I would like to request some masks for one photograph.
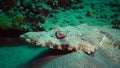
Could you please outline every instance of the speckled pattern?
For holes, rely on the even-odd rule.
[[[113,30],[109,28],[106,28],[106,31],[104,31],[105,29],[103,30],[99,27],[97,28],[93,26],[89,26],[85,24],[81,25],[75,26],[70,26],[62,28],[59,28],[54,30],[54,29],[50,31],[36,32],[29,32],[21,35],[20,37],[26,40],[27,42],[37,46],[46,47],[54,49],[56,49],[70,51],[78,51],[80,50],[90,55],[91,54],[95,53],[98,48],[105,45],[108,46],[106,45],[110,45],[114,46],[116,42],[116,41],[117,40],[117,43],[118,42],[120,38],[119,35],[120,35],[120,31],[118,29],[118,31],[113,29]],[[56,31],[64,31],[68,34],[67,35],[65,38],[61,39],[56,38],[56,36],[55,35]],[[116,34],[114,33],[113,32],[111,36],[110,32],[111,30],[115,32],[117,31],[118,33]],[[115,34],[116,37],[118,34],[118,39],[117,38],[115,41],[114,34]],[[109,32],[106,32],[107,31]]]

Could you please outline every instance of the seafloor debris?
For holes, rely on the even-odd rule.
[[[58,29],[45,32],[46,31],[40,32],[29,32],[21,35],[20,37],[26,40],[27,42],[37,46],[46,47],[54,49],[56,49],[70,51],[78,51],[80,50],[90,55],[96,52],[96,51],[99,47],[106,46],[114,46],[116,42],[117,43],[120,43],[120,42],[119,38],[120,40],[119,34],[120,36],[120,32],[119,30],[115,30],[110,28],[104,28],[104,29],[99,27],[85,25],[81,25],[77,26],[70,26],[62,28],[58,28]],[[56,35],[56,32],[58,32],[58,31],[66,31],[64,32],[66,33],[62,32],[61,35],[62,36]],[[58,35],[59,34],[61,33],[58,33]],[[60,37],[55,37],[58,36]]]

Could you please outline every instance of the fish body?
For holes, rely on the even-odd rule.
[[[111,45],[114,46],[116,41],[120,41],[119,38],[120,40],[119,34],[120,36],[120,30],[116,30],[111,28],[105,28],[93,26],[88,26],[90,25],[82,24],[84,25],[73,26],[61,27],[57,28],[59,29],[54,29],[49,31],[35,32],[28,32],[21,35],[20,38],[25,39],[26,42],[27,40],[27,42],[36,46],[45,47],[53,49],[55,49],[69,51],[73,52],[76,51],[82,51],[87,54],[91,54],[96,52],[99,47],[107,45]],[[119,37],[116,37],[117,36]]]

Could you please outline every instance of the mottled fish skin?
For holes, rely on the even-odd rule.
[[[81,48],[80,47],[76,48],[75,47],[71,47],[68,43],[66,44],[61,43],[60,45],[54,44],[50,41],[46,42],[43,44],[40,42],[36,40],[33,40],[28,37],[27,37],[26,33],[25,35],[21,35],[20,38],[25,39],[25,41],[33,45],[40,46],[41,47],[45,47],[53,49],[64,50],[71,51],[71,52],[80,50]]]
[[[89,54],[95,53],[98,48],[102,45],[106,45],[107,43],[111,43],[111,42],[113,43],[114,41],[112,37],[112,35],[111,35],[107,32],[103,30],[99,29],[101,28],[98,29],[98,28],[86,25],[81,25],[77,26],[70,26],[66,27],[53,30],[49,31],[45,32],[47,31],[37,32],[28,32],[24,34],[23,34],[19,37],[26,40],[25,41],[36,46],[45,47],[53,49],[55,49],[69,51],[73,52],[75,51],[79,51],[79,50],[84,52],[85,53],[91,55]],[[66,32],[64,36],[63,34],[64,37],[63,38],[61,34],[58,34],[59,37],[55,37],[57,36],[56,33],[56,32],[62,32],[64,34],[63,32]],[[107,42],[106,40],[107,38]]]

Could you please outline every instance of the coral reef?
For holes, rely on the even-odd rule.
[[[0,15],[0,28],[5,29],[11,29],[12,27],[12,23],[8,17],[4,15]]]
[[[21,25],[23,21],[25,18],[21,13],[18,13],[16,16],[12,17],[12,20],[11,17],[8,16],[2,13],[0,15],[0,25],[1,27],[0,28],[3,29],[16,29],[20,30],[24,28],[21,28]],[[13,16],[14,14],[12,10],[8,13],[12,15],[9,16]]]
[[[120,20],[116,20],[111,23],[113,24],[112,28],[119,29],[120,29]]]
[[[6,1],[1,0],[0,3],[2,6],[0,6],[0,10],[3,12],[0,12],[5,14],[2,16],[8,17],[8,19],[12,22],[9,24],[12,24],[10,25],[16,29],[20,30],[22,29],[26,31],[36,31],[40,29],[38,28],[36,28],[38,23],[45,23],[46,18],[47,18],[49,13],[51,9],[50,7],[45,4],[43,5],[41,4],[44,3],[44,1],[40,1],[36,0],[35,1],[31,0],[13,0],[9,2],[10,1],[4,0]],[[2,29],[3,27],[7,29],[7,26],[3,26]],[[27,27],[24,26],[28,25],[27,26]],[[41,3],[38,2],[43,2]],[[34,26],[32,25],[35,24]]]
[[[93,24],[91,25],[95,24],[96,20],[98,20],[100,25],[104,23],[104,25],[109,24],[111,25],[112,21],[113,21],[118,18],[119,21],[119,15],[120,8],[119,10],[119,5],[116,4],[119,3],[119,0],[113,1],[115,2],[109,1],[110,2],[103,1],[99,2],[95,1],[91,1],[75,0],[11,0],[13,1],[7,0],[0,0],[0,4],[1,4],[0,8],[0,12],[5,14],[4,16],[8,17],[11,22],[12,26],[16,26],[14,28],[18,29],[19,30],[24,29],[22,30],[29,31],[35,31],[48,30],[52,27],[55,25],[64,26],[71,25],[77,25],[82,23],[80,22],[84,23]],[[37,24],[38,24],[41,23],[43,25],[42,28],[39,29]],[[53,25],[53,26],[47,26],[45,25],[49,23]],[[113,28],[118,28],[118,26],[114,25]],[[105,6],[107,6],[107,10],[106,11]],[[20,18],[16,18],[19,16],[21,16]],[[7,26],[3,26],[6,27],[7,29]],[[85,12],[86,14],[83,13]],[[102,11],[104,12],[101,12]],[[79,18],[81,19],[78,19]],[[105,23],[106,22],[108,23]],[[64,22],[64,25],[63,24]]]
[[[47,1],[48,5],[49,5],[54,9],[58,9],[56,8],[61,7],[65,9],[71,8],[72,4],[81,2],[81,0],[49,0]]]

